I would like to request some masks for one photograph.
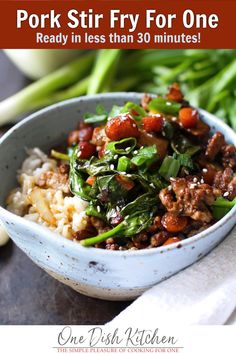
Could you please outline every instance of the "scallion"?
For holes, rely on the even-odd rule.
[[[51,156],[54,158],[61,160],[70,161],[70,156],[66,154],[60,152],[54,151],[56,150],[51,150]]]
[[[118,160],[117,169],[117,171],[124,172],[126,172],[128,169],[130,165],[130,160],[129,158],[125,156],[121,156]]]
[[[177,177],[178,174],[181,166],[179,161],[174,158],[170,156],[166,156],[161,165],[159,170],[159,174],[164,178],[167,180],[168,180],[172,177]]]
[[[133,157],[131,160],[132,163],[138,167],[142,169],[143,172],[147,172],[146,171],[150,166],[152,164],[158,159],[158,154],[157,150],[156,145],[151,146],[145,147],[143,148],[138,150],[136,154],[133,151]]]
[[[218,197],[215,201],[212,206],[212,210],[214,218],[218,220],[225,216],[236,204],[236,197],[231,201],[228,200],[222,197]]]
[[[130,112],[130,113],[136,121],[140,121],[143,116],[144,118],[147,114],[147,112],[139,105],[132,102],[127,102],[124,107],[123,109],[123,113]]]
[[[37,81],[31,84],[25,88],[14,95],[6,99],[0,103],[0,126],[11,121],[14,121],[17,116],[28,111],[39,107],[39,102],[48,99],[48,96],[53,94],[57,90],[64,88],[67,86],[75,83],[86,75],[92,64],[94,60],[95,55],[94,53],[90,53],[80,57],[74,61],[66,65],[52,73]]]
[[[182,105],[176,102],[170,101],[161,97],[158,97],[154,99],[149,103],[149,110],[154,112],[159,113],[157,112],[168,114],[177,115]]]
[[[111,71],[113,71],[120,57],[121,51],[120,49],[112,49],[108,50],[104,49],[105,50],[99,50],[97,57],[97,59],[91,76],[91,80],[88,87],[87,94],[95,94],[99,92],[103,92],[103,88],[107,85],[107,81],[109,80],[109,75],[111,75]]]

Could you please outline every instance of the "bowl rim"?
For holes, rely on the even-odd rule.
[[[217,229],[221,228],[233,218],[236,218],[236,204],[224,217],[208,228],[197,234],[181,241],[168,245],[155,248],[136,250],[130,250],[114,251],[92,247],[85,247],[80,245],[79,242],[74,242],[53,231],[46,227],[17,215],[0,206],[0,220],[2,215],[5,215],[21,225],[34,230],[37,234],[37,236],[44,239],[45,241],[54,242],[61,246],[65,247],[68,250],[73,247],[73,252],[78,246],[78,250],[94,255],[101,255],[103,254],[110,257],[128,257],[147,256],[156,253],[158,254],[167,252],[176,249],[180,249],[185,246],[188,246],[206,237],[210,234],[214,233]],[[116,98],[120,95],[129,98],[135,98],[140,99],[145,93],[127,92],[116,92],[114,93],[106,93],[87,96],[82,96],[70,99],[51,105],[31,114],[17,123],[4,134],[0,139],[0,147],[15,131],[36,120],[41,119],[41,115],[59,108],[68,106],[75,103],[79,103],[85,101],[91,101],[99,99]],[[215,124],[219,126],[221,131],[223,130],[226,140],[228,135],[232,136],[236,139],[236,134],[229,126],[214,115],[200,108],[197,108],[204,119],[204,116],[212,121],[211,128]]]

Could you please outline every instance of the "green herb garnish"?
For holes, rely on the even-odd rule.
[[[131,163],[132,163],[142,170],[144,173],[158,158],[157,149],[155,145],[151,146],[145,147],[135,151],[133,151],[133,158],[131,159]],[[136,151],[136,155],[135,153]]]
[[[178,174],[181,166],[180,162],[173,157],[169,156],[166,156],[162,163],[162,164],[159,170],[159,174],[168,181],[172,177],[177,177]]]
[[[106,147],[106,151],[109,151],[113,153],[114,154],[119,154],[128,155],[135,147],[137,143],[137,142],[135,138],[129,137],[131,138],[126,138],[119,141],[115,141],[108,143]]]
[[[177,115],[182,105],[176,102],[170,101],[161,97],[159,97],[154,99],[149,103],[149,110],[153,111],[159,113],[157,112],[168,114]]]
[[[61,160],[69,161],[70,160],[70,156],[66,154],[53,150],[51,150],[51,156],[54,158]]]
[[[236,198],[235,198],[231,201],[228,200],[222,197],[218,197],[215,201],[212,206],[212,210],[214,218],[218,220],[225,216],[236,204]]]
[[[121,172],[125,172],[129,169],[131,162],[131,161],[128,157],[124,156],[122,156],[118,159],[117,170],[117,171]]]

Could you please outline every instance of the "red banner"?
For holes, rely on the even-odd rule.
[[[0,48],[7,48],[124,48],[128,49],[147,48],[236,48],[236,39],[233,28],[236,10],[236,1],[225,0],[173,1],[168,0],[150,1],[138,0],[126,1],[41,1],[0,1]]]

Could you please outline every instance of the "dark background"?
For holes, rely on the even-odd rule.
[[[94,299],[78,294],[73,290],[57,281],[52,278],[39,268],[19,249],[11,242],[11,241],[5,246],[0,248],[0,324],[27,324],[31,325],[36,324],[51,324],[49,325],[72,324],[82,325],[89,324],[103,324],[111,320],[128,305],[128,302],[113,302]],[[28,83],[27,79],[21,74],[7,58],[1,50],[0,52],[0,100],[16,92]],[[0,131],[1,134],[10,127],[3,128]]]

